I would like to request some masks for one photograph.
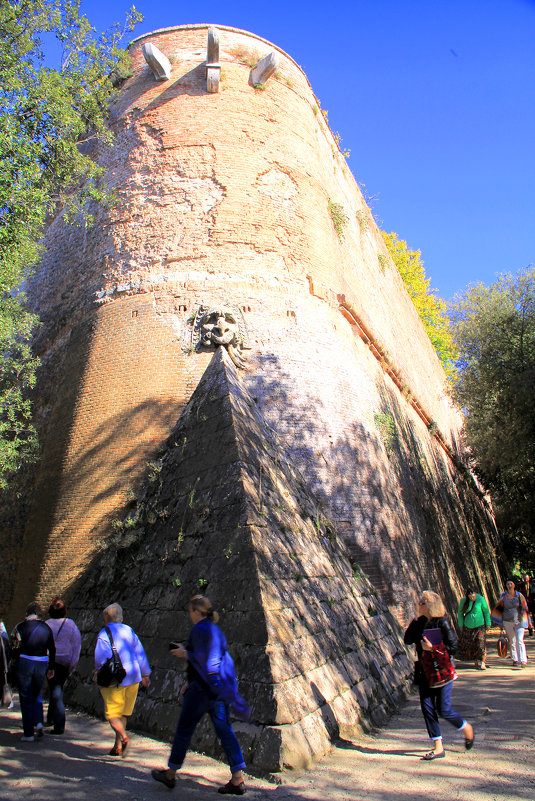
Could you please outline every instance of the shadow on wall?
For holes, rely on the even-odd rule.
[[[5,608],[9,605],[14,588],[10,619],[20,619],[28,602],[37,595],[45,605],[56,592],[63,594],[99,544],[111,531],[111,524],[129,502],[134,489],[159,443],[164,440],[184,405],[184,398],[178,397],[172,399],[153,397],[153,375],[140,376],[121,367],[127,362],[116,348],[116,360],[100,369],[97,359],[88,367],[94,336],[93,320],[87,320],[74,329],[66,347],[64,358],[50,375],[45,374],[40,387],[56,401],[51,405],[46,428],[41,433],[43,456],[28,479],[24,497],[29,497],[32,478],[34,485],[29,512],[22,546],[17,553],[18,573],[7,582]],[[120,345],[127,350],[129,342]],[[145,386],[142,378],[150,380]]]
[[[71,688],[73,702],[95,712],[98,697],[89,681],[95,637],[100,625],[100,609],[116,597],[125,609],[125,621],[133,626],[145,646],[154,670],[150,690],[139,699],[132,723],[161,737],[172,733],[178,711],[170,702],[176,698],[184,681],[167,649],[168,640],[184,641],[190,628],[186,610],[190,596],[199,591],[208,593],[218,608],[244,693],[254,708],[254,723],[240,729],[240,739],[248,760],[261,769],[277,769],[283,753],[278,737],[295,732],[295,766],[308,764],[323,754],[342,727],[359,726],[364,715],[378,722],[401,701],[409,668],[397,625],[367,582],[351,570],[344,545],[326,519],[300,475],[284,457],[235,370],[219,356],[212,361],[168,441],[165,452],[140,493],[136,510],[128,514],[133,527],[126,522],[73,586],[70,608],[84,635],[79,682]],[[199,728],[194,744],[203,750],[221,755],[209,723]],[[376,662],[378,677],[369,669]]]
[[[51,371],[44,361],[37,376],[42,406],[50,409],[47,417],[37,422],[42,455],[41,460],[29,469],[20,488],[20,498],[11,498],[3,508],[8,527],[13,511],[10,506],[21,508],[23,502],[27,506],[28,516],[19,516],[20,528],[17,532],[17,545],[12,563],[12,569],[2,582],[2,608],[9,611],[8,619],[14,624],[23,617],[26,606],[36,595],[38,578],[40,574],[49,534],[52,528],[61,486],[61,468],[66,456],[78,397],[89,353],[92,329],[91,322],[87,320],[71,332],[68,349],[60,364],[56,364]]]
[[[180,95],[201,96],[208,94],[206,86],[206,62],[203,62],[182,75],[171,83],[167,84],[164,90],[143,109],[144,113],[156,110]],[[123,109],[137,101],[149,90],[154,90],[155,82],[150,69],[147,68],[139,73],[130,84],[122,89],[118,104],[113,110],[116,114],[121,113]]]
[[[329,419],[334,410],[314,386],[308,386],[306,395],[294,392],[294,378],[286,372],[277,358],[271,354],[259,358],[259,368],[245,379],[262,412],[277,434],[289,461],[296,464],[312,490],[344,536],[348,550],[354,560],[369,577],[386,602],[407,617],[414,615],[413,602],[423,587],[434,588],[443,595],[449,609],[456,609],[460,590],[466,581],[473,581],[492,596],[499,580],[495,562],[496,531],[493,522],[477,496],[467,487],[438,444],[429,435],[422,440],[394,390],[382,383],[377,386],[380,402],[375,412],[375,432],[357,420],[345,420],[343,435],[329,436]]]
[[[135,503],[135,490],[148,465],[148,460],[154,456],[155,441],[147,438],[147,429],[168,431],[177,414],[177,402],[147,399],[125,412],[109,416],[91,431],[90,443],[76,450],[76,457],[66,465],[61,478],[61,502],[55,509],[53,527],[48,536],[48,545],[44,558],[44,568],[41,585],[48,593],[65,592],[82,567],[113,530],[114,521],[122,517],[130,504]]]

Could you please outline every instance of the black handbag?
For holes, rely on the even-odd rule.
[[[104,663],[99,669],[97,673],[97,685],[103,687],[109,687],[113,685],[119,685],[127,675],[121,661],[120,656],[114,644],[112,633],[107,625],[105,629],[110,641],[112,651],[112,655]]]

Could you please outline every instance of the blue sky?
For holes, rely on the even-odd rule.
[[[394,230],[414,249],[420,249],[432,287],[446,300],[473,282],[491,283],[501,272],[515,272],[535,261],[535,0],[343,0],[337,3],[292,0],[259,4],[237,0],[192,4],[139,0],[135,6],[145,17],[132,36],[167,26],[197,23],[224,24],[250,31],[278,45],[303,67],[323,108],[328,110],[330,127],[341,135],[343,148],[351,151],[348,164],[369,200],[380,226],[388,231]],[[82,9],[99,31],[124,18],[129,3],[118,0],[82,0]]]

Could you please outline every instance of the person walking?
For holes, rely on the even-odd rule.
[[[81,644],[81,635],[74,621],[67,617],[67,612],[65,603],[62,599],[56,598],[50,603],[48,625],[53,633],[56,651],[56,657],[53,665],[54,673],[53,677],[48,679],[49,697],[49,703],[47,713],[47,724],[54,726],[49,733],[55,735],[63,735],[65,728],[65,708],[63,698],[63,688],[68,677],[74,670],[79,660]]]
[[[526,600],[522,594],[516,590],[516,581],[511,578],[506,581],[506,590],[501,596],[491,615],[493,621],[505,629],[510,645],[513,669],[519,669],[527,667],[527,655],[524,640],[524,633],[528,626],[528,609]]]
[[[26,608],[26,619],[16,625],[11,635],[12,648],[17,657],[16,677],[19,693],[23,727],[22,742],[34,742],[35,732],[39,738],[43,735],[43,717],[42,688],[45,677],[53,678],[54,674],[53,666],[56,654],[53,633],[47,624],[42,619],[44,614],[38,602],[33,602]]]
[[[131,627],[123,623],[123,611],[119,603],[114,603],[103,609],[104,626],[98,634],[95,651],[95,668],[94,677],[96,681],[98,671],[112,655],[112,639],[127,675],[118,685],[99,688],[104,701],[104,714],[115,734],[115,742],[109,755],[125,757],[130,740],[126,734],[127,719],[132,714],[140,684],[145,688],[149,687],[151,670],[141,642]]]
[[[460,716],[451,706],[451,698],[453,687],[453,680],[443,686],[435,688],[430,687],[422,667],[423,652],[433,652],[434,645],[425,633],[430,630],[438,631],[442,642],[451,658],[457,646],[457,638],[455,632],[446,616],[443,602],[436,593],[427,590],[421,593],[418,603],[418,617],[412,620],[405,632],[404,643],[416,645],[417,657],[415,680],[419,688],[421,708],[428,733],[434,748],[421,758],[426,761],[446,757],[438,717],[442,717],[458,730],[464,732],[466,750],[470,750],[474,743],[474,731],[472,725]]]
[[[183,705],[176,730],[167,769],[152,769],[151,776],[171,789],[176,783],[176,772],[181,768],[196,727],[205,713],[209,714],[230,766],[231,778],[228,783],[218,789],[221,794],[243,795],[246,791],[242,772],[245,766],[242,752],[231,725],[229,705],[231,704],[240,717],[247,719],[250,713],[248,706],[238,692],[234,666],[227,649],[226,638],[217,626],[218,616],[207,596],[197,595],[190,600],[189,612],[192,628],[185,649],[181,644],[170,650],[173,656],[187,660],[187,683],[182,690]]]
[[[461,632],[458,644],[458,650],[461,658],[467,661],[474,661],[475,667],[482,670],[486,669],[486,632],[491,623],[490,612],[488,605],[485,599],[470,586],[465,590],[465,596],[460,600],[458,608],[458,624]]]
[[[533,615],[535,611],[535,583],[529,574],[525,573],[521,581],[516,586],[517,591],[521,593],[526,600],[528,608],[528,633],[531,638],[533,635]]]
[[[0,621],[0,695],[2,707],[13,708],[13,699],[11,690],[8,679],[8,671],[11,652],[8,635],[3,621]]]

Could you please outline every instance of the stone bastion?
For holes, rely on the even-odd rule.
[[[91,709],[97,701],[86,680],[101,607],[117,599],[145,642],[157,677],[137,713],[136,724],[164,735],[173,729],[180,681],[165,649],[169,638],[187,634],[186,598],[202,588],[224,612],[222,623],[256,717],[241,733],[250,763],[263,771],[308,764],[327,750],[330,738],[384,715],[404,693],[410,665],[400,640],[400,625],[411,615],[415,596],[424,586],[439,590],[451,611],[467,580],[493,595],[498,583],[496,531],[489,503],[469,472],[462,440],[462,418],[449,396],[445,375],[370,212],[303,71],[288,55],[258,36],[223,26],[191,25],[156,31],[131,42],[132,71],[109,114],[115,142],[94,152],[118,203],[96,209],[93,227],[67,226],[60,215],[49,223],[42,260],[26,291],[42,323],[34,345],[42,361],[35,406],[43,456],[17,497],[4,506],[0,535],[6,557],[1,606],[13,623],[36,593],[46,604],[55,593],[65,595],[84,633],[84,655],[72,700]],[[199,744],[216,752],[209,730],[201,731]]]

